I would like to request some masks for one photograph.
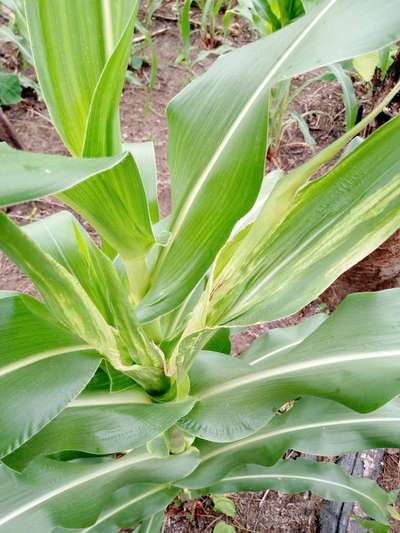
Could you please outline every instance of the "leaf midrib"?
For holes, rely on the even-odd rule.
[[[378,508],[381,513],[384,512],[379,503],[375,501],[372,497],[354,488],[347,485],[341,483],[323,479],[317,477],[301,475],[277,474],[262,474],[258,475],[251,475],[235,476],[224,478],[221,482],[238,481],[250,479],[268,479],[275,478],[279,480],[282,479],[289,479],[308,480],[323,484],[328,485],[336,486],[354,493],[370,501]]]
[[[249,366],[254,366],[260,363],[266,359],[272,356],[282,352],[300,344],[303,342],[304,338],[300,339],[275,349],[265,354],[260,356],[253,360],[249,362]]]
[[[86,529],[82,530],[82,533],[86,533],[93,530],[97,526],[129,507],[145,499],[150,496],[167,489],[169,485],[162,485],[162,486],[154,488],[140,495],[135,497],[121,505],[116,507],[107,513],[103,515],[97,520],[95,524]]]
[[[177,217],[171,229],[171,235],[168,246],[164,248],[154,272],[154,278],[157,276],[165,259],[168,254],[172,244],[181,228],[197,197],[207,180],[210,173],[234,135],[236,131],[262,92],[264,91],[275,75],[297,47],[307,36],[310,32],[320,21],[336,3],[339,0],[330,0],[326,5],[303,31],[302,33],[295,38],[251,96],[229,129],[227,133],[217,148],[209,162],[197,181]]]
[[[342,363],[351,363],[354,361],[366,360],[370,359],[399,356],[400,352],[400,348],[397,349],[385,350],[379,352],[363,353],[361,352],[328,357],[320,359],[284,365],[280,367],[252,373],[234,379],[227,383],[214,386],[209,389],[202,394],[200,392],[197,396],[197,400],[204,400],[210,397],[225,393],[240,387],[270,378],[299,371]]]
[[[209,459],[230,451],[247,446],[254,443],[278,436],[283,434],[300,432],[305,430],[337,426],[346,425],[353,425],[375,423],[387,423],[400,422],[400,417],[383,417],[379,418],[375,417],[367,418],[362,418],[344,419],[327,422],[321,422],[290,427],[264,433],[260,435],[255,435],[239,441],[226,445],[211,452],[203,456],[202,460],[202,464]]]
[[[91,346],[86,344],[70,346],[65,346],[61,348],[46,351],[31,355],[8,364],[0,368],[0,378],[4,377],[4,376],[36,363],[40,361],[54,357],[60,355],[65,355],[71,353],[86,351],[92,351],[95,349]]]
[[[143,454],[132,458],[115,460],[110,464],[89,474],[80,477],[76,480],[67,483],[25,504],[6,515],[0,518],[0,527],[8,522],[37,507],[62,494],[79,486],[94,480],[105,475],[113,473],[126,467],[130,467],[137,463],[151,460],[153,457],[147,454]]]

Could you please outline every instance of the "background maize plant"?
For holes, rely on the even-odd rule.
[[[161,220],[157,199],[154,149],[151,143],[123,144],[120,133],[119,106],[138,6],[135,0],[26,0],[24,7],[30,48],[41,90],[53,122],[71,155],[61,156],[18,151],[0,144],[0,206],[7,207],[53,194],[71,208],[20,228],[2,211],[0,215],[0,247],[35,284],[37,297],[15,292],[0,291],[0,531],[41,533],[74,530],[108,533],[143,522],[147,532],[160,530],[160,512],[180,493],[187,497],[271,488],[293,492],[311,490],[331,500],[356,501],[380,531],[388,530],[395,494],[385,492],[375,482],[349,476],[333,463],[281,459],[289,448],[314,455],[332,455],[371,448],[400,446],[400,290],[350,295],[331,316],[321,312],[293,327],[262,335],[240,358],[229,356],[229,330],[286,317],[312,301],[342,273],[376,248],[400,226],[400,117],[391,120],[337,161],[336,157],[400,89],[397,85],[372,113],[307,162],[287,174],[276,172],[263,176],[268,140],[270,90],[277,84],[302,73],[389,46],[400,38],[399,1],[363,0],[328,0],[307,8],[307,13],[282,29],[222,57],[206,73],[189,84],[168,106],[172,213]],[[319,179],[311,179],[324,164],[335,161]],[[82,219],[94,228],[99,239],[93,239]]]

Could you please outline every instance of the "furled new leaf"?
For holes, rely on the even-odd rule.
[[[222,249],[220,259],[224,265],[221,270],[217,262],[215,278],[211,288],[207,321],[208,325],[224,324],[243,325],[277,319],[294,313],[318,296],[343,272],[372,251],[395,231],[400,226],[400,162],[395,148],[400,141],[400,118],[396,118],[381,128],[344,158],[325,176],[312,182],[298,192],[283,219],[271,220],[275,209],[279,210],[286,198],[277,198],[274,206],[267,203],[249,232],[239,244],[234,254],[227,263]],[[288,176],[280,181],[277,187],[284,183]]]

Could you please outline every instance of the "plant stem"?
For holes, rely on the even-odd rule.
[[[2,129],[4,131],[6,138],[5,140],[9,142],[13,147],[19,150],[23,150],[24,148],[21,142],[12,127],[2,108],[0,106],[0,130]]]

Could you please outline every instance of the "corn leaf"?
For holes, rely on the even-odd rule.
[[[155,243],[145,189],[137,166],[130,154],[121,165],[98,175],[94,179],[83,182],[59,194],[59,198],[73,208],[95,227],[98,232],[123,258],[127,259],[145,256]]]
[[[161,253],[154,271],[151,288],[138,311],[139,320],[148,321],[175,308],[189,293],[208,269],[235,224],[253,205],[262,181],[265,159],[268,115],[267,98],[268,89],[279,81],[324,65],[334,63],[386,45],[399,37],[400,15],[396,0],[390,0],[384,14],[375,0],[354,0],[350,11],[346,0],[327,0],[319,7],[282,30],[222,57],[202,76],[194,81],[173,100],[168,108],[169,130],[169,158],[171,177],[173,210],[170,241]],[[366,28],[374,27],[365,40]]]
[[[187,475],[195,468],[199,461],[197,452],[193,449],[183,454],[161,459],[154,458],[141,449],[118,459],[109,459],[98,463],[88,462],[68,463],[42,458],[36,460],[21,474],[14,473],[5,466],[0,468],[0,479],[3,490],[0,505],[0,526],[5,533],[14,533],[27,530],[33,533],[42,533],[46,531],[52,531],[54,527],[59,526],[72,529],[87,528],[94,524],[103,509],[108,505],[113,494],[118,488],[133,484],[151,482],[156,484],[170,482]]]
[[[136,484],[120,489],[114,494],[110,505],[106,508],[97,521],[93,526],[84,529],[81,533],[114,533],[120,528],[125,528],[129,529],[133,524],[145,519],[147,530],[143,529],[135,530],[135,533],[139,533],[143,531],[146,533],[159,533],[161,529],[153,530],[148,528],[158,523],[160,519],[164,519],[164,509],[174,498],[178,493],[178,489],[168,485],[142,484]],[[146,522],[150,522],[149,526]]]
[[[323,313],[319,313],[303,320],[303,321],[294,326],[273,329],[255,339],[250,346],[245,351],[241,353],[240,358],[251,366],[260,364],[267,359],[270,361],[272,357],[279,357],[299,344],[324,322],[328,316]]]
[[[0,247],[30,278],[42,295],[46,305],[56,320],[68,329],[72,331],[86,343],[111,358],[119,359],[114,331],[108,324],[75,277],[45,252],[3,213],[0,211]]]
[[[139,170],[146,193],[148,203],[152,222],[155,223],[159,221],[159,210],[157,192],[157,172],[155,152],[153,142],[147,142],[124,144],[123,149],[131,152]]]
[[[162,533],[162,528],[164,521],[164,511],[159,512],[144,520],[140,525],[133,533]]]
[[[273,206],[266,205],[246,237],[239,243],[235,254],[228,248],[227,253],[232,256],[228,261],[224,256],[225,252],[221,252],[220,260],[225,265],[222,269],[217,265],[215,278],[211,292],[207,322],[211,325],[218,324],[242,325],[277,319],[294,313],[318,296],[342,273],[371,252],[393,233],[400,225],[400,161],[396,148],[400,140],[400,118],[396,118],[380,129],[345,157],[324,177],[311,183],[298,192],[283,221],[268,231],[268,222],[274,214],[273,209],[282,209],[278,202]]]
[[[280,357],[267,358],[263,363],[252,367],[244,362],[225,355],[205,351],[196,359],[191,372],[191,395],[198,400],[192,411],[179,421],[179,425],[191,433],[205,439],[217,442],[229,442],[253,434],[270,420],[275,412],[287,401],[306,395],[335,400],[359,412],[371,412],[387,402],[400,392],[398,373],[400,366],[400,307],[399,288],[378,293],[357,294],[349,296],[325,322],[300,344]]]
[[[117,2],[110,0],[88,0],[83,3],[79,0],[40,0],[32,2],[27,0],[25,7],[35,65],[41,88],[52,119],[62,139],[73,155],[113,155],[121,150],[119,126],[118,105],[129,56],[130,43],[137,6],[136,0],[121,0]]]
[[[119,120],[119,102],[124,82],[138,4],[137,0],[123,0],[116,2],[109,0],[89,0],[83,3],[78,0],[59,0],[55,2],[47,0],[26,3],[26,11],[35,65],[42,91],[54,123],[65,143],[73,155],[90,158],[118,154],[122,149]],[[154,242],[145,192],[139,172],[133,159],[128,157],[123,168],[101,174],[96,182],[88,181],[63,194],[61,199],[82,214],[99,232],[108,247],[114,249],[125,258],[144,256]],[[104,209],[98,210],[100,204]]]
[[[0,457],[7,455],[27,441],[53,419],[83,390],[94,374],[100,362],[100,357],[81,340],[54,323],[45,308],[41,303],[26,295],[0,293],[0,336],[2,340],[0,347],[0,400],[1,404],[0,419]]]
[[[289,448],[309,454],[332,456],[373,448],[400,447],[400,402],[396,399],[379,409],[368,414],[359,414],[331,400],[304,398],[296,402],[288,412],[275,415],[271,422],[253,435],[232,443],[218,444],[196,439],[195,446],[199,449],[202,461],[200,465],[189,477],[178,484],[186,488],[199,488],[216,482],[234,468],[247,463],[270,466],[277,462]]]
[[[130,449],[138,448],[168,429],[182,416],[186,414],[191,408],[193,401],[173,402],[162,404],[152,404],[146,395],[137,388],[133,388],[122,392],[110,393],[102,391],[84,392],[67,406],[60,415],[26,443],[9,456],[2,459],[4,463],[16,470],[23,470],[37,455],[49,455],[68,450],[80,451],[98,455],[115,453]]]
[[[23,231],[47,254],[77,279],[82,287],[110,326],[117,329],[128,353],[128,361],[132,360],[145,365],[163,367],[159,352],[147,337],[139,326],[135,318],[126,288],[117,273],[111,260],[99,250],[82,226],[78,222],[71,213],[64,211],[23,227]]]
[[[61,192],[79,183],[122,164],[130,156],[126,154],[110,157],[87,159],[35,153],[15,150],[4,143],[0,143],[0,206],[5,207],[41,198]]]
[[[139,171],[131,155],[126,153],[113,157],[91,158],[74,158],[13,150],[4,144],[0,144],[0,206],[4,207],[56,194],[67,204],[83,215],[112,246],[125,257],[144,256],[155,242],[152,229],[146,194]]]
[[[232,471],[220,482],[209,488],[213,492],[218,492],[222,493],[248,491],[260,491],[271,489],[292,493],[303,492],[309,490],[329,500],[354,502],[358,503],[365,513],[379,522],[388,523],[389,516],[387,508],[395,500],[395,495],[386,492],[375,482],[369,479],[353,477],[344,472],[338,465],[331,463],[318,463],[301,459],[294,461],[283,461],[270,468],[251,465],[240,467]]]
[[[343,102],[345,106],[345,121],[347,129],[350,129],[355,125],[357,118],[359,106],[352,80],[350,76],[339,63],[334,65],[330,65],[329,68],[336,78],[342,89]]]

